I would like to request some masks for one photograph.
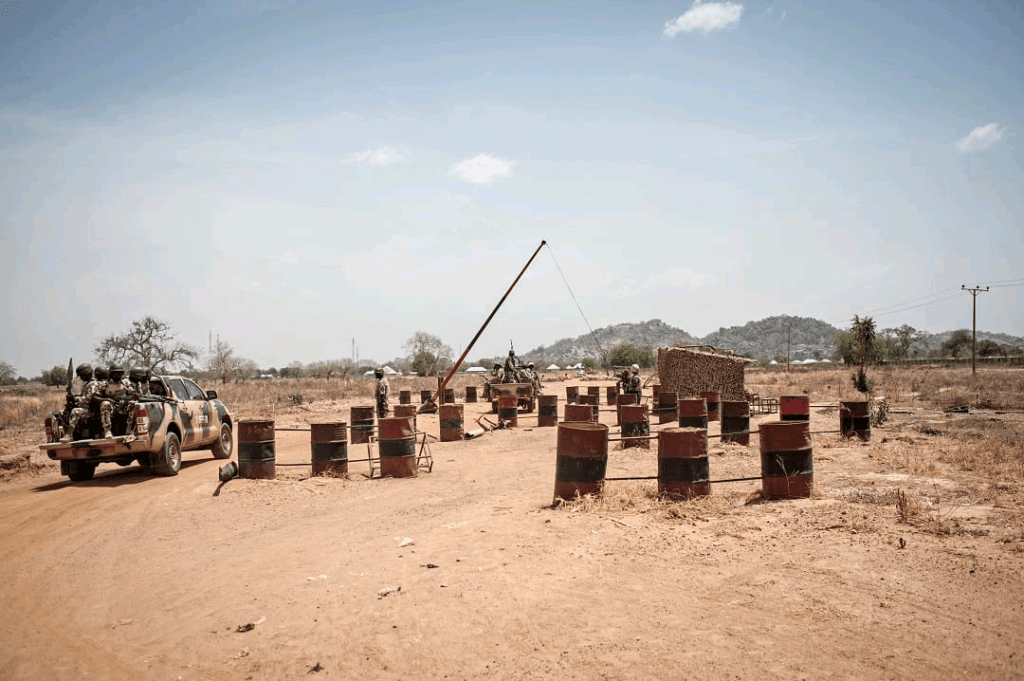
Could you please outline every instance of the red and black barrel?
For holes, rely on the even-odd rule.
[[[622,405],[621,410],[621,420],[622,448],[634,447],[649,448],[649,440],[645,438],[651,434],[646,405]]]
[[[797,395],[795,396],[781,396],[779,399],[779,412],[781,421],[810,421],[810,401],[808,395]]]
[[[617,404],[618,389],[617,386],[606,386],[606,404],[609,406],[616,406]]]
[[[240,420],[237,425],[238,445],[238,474],[241,479],[276,479],[276,469],[275,429],[273,420]]]
[[[696,428],[668,428],[658,432],[658,486],[659,494],[673,498],[685,499],[710,495],[709,470],[706,429]]]
[[[762,496],[767,499],[780,498],[805,498],[810,496],[810,491],[813,484],[813,454],[809,430],[810,424],[806,421],[779,421],[761,424],[759,430],[762,477]]]
[[[638,396],[632,393],[626,393],[624,394],[619,394],[616,399],[617,406],[616,409],[616,425],[621,425],[621,409],[623,405],[636,405],[639,403]]]
[[[558,424],[556,469],[554,497],[556,503],[560,500],[570,500],[578,496],[601,493],[606,473],[608,454],[608,425],[588,422],[563,422]]]
[[[514,395],[499,395],[497,402],[497,407],[499,419],[508,423],[510,427],[518,427],[518,398]]]
[[[553,427],[557,426],[558,420],[558,395],[541,395],[538,399],[538,427]]]
[[[571,404],[575,404],[577,400],[578,394],[578,386],[566,386],[566,396],[567,402]]]
[[[856,437],[865,442],[869,441],[871,437],[870,405],[868,401],[840,401],[840,430],[842,435],[846,437]]]
[[[744,445],[749,445],[749,428],[750,416],[749,403],[745,401],[721,401],[721,433],[723,442],[732,442]]]
[[[348,474],[347,429],[347,423],[343,422],[311,423],[311,466],[313,475],[320,475],[344,477]]]
[[[402,477],[415,477],[417,473],[415,432],[411,418],[379,418],[378,425],[378,445],[381,476]]]
[[[432,391],[428,390],[420,390],[420,398],[421,404],[428,402],[432,397]]]
[[[477,386],[466,386],[465,391],[465,403],[477,403]]]
[[[354,406],[350,408],[351,437],[350,439],[352,444],[369,443],[374,431],[374,419],[376,410],[374,406]]]
[[[678,417],[678,425],[682,428],[694,428],[707,429],[708,425],[708,409],[706,400],[702,398],[696,399],[685,399],[677,401]]]
[[[407,389],[401,389],[399,392],[399,404],[406,405],[411,403],[411,390]]]
[[[444,442],[461,441],[464,436],[464,405],[458,404],[446,404],[440,406],[439,412],[440,430],[440,441]]]
[[[678,408],[677,393],[669,391],[660,391],[658,394],[658,403],[657,410],[659,418],[659,424],[674,422],[678,419]]]
[[[413,405],[396,405],[394,408],[394,417],[399,418],[411,418],[412,420],[414,432],[417,428],[417,408]]]
[[[455,399],[455,393],[454,388],[445,388],[443,392],[443,404],[454,404],[456,400]]]
[[[707,404],[707,417],[709,422],[718,421],[720,416],[720,393],[716,391],[707,391],[698,393],[700,397],[705,399]]]
[[[596,411],[593,405],[583,404],[566,404],[564,408],[564,421],[571,422],[597,422]]]

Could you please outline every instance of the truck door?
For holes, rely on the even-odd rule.
[[[186,447],[194,441],[196,437],[195,428],[197,424],[197,416],[194,404],[189,398],[188,392],[181,378],[167,378],[166,382],[177,402],[177,407],[182,425],[182,447]]]
[[[197,441],[204,443],[212,441],[215,434],[219,436],[219,427],[214,429],[216,414],[205,394],[195,383],[187,379],[182,379],[189,396],[189,404],[193,411],[193,417],[194,433]]]

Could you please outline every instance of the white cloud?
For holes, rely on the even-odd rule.
[[[1003,138],[1006,129],[995,123],[989,123],[975,128],[965,137],[959,140],[956,145],[959,151],[969,153],[986,149],[990,147]]]
[[[388,146],[351,154],[343,159],[341,163],[353,165],[366,165],[382,167],[403,159],[404,155],[392,147]]]
[[[509,162],[484,154],[480,154],[473,158],[465,160],[451,167],[451,174],[464,181],[476,184],[488,184],[497,178],[511,176],[513,163]]]
[[[664,32],[666,36],[673,37],[682,32],[700,32],[705,34],[734,27],[741,19],[744,9],[743,4],[731,2],[711,2],[707,3],[696,0],[690,9],[675,19],[665,23]]]

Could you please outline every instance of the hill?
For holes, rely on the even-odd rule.
[[[820,320],[811,318],[780,315],[734,327],[722,328],[701,338],[695,337],[684,330],[670,325],[658,319],[636,323],[623,323],[598,329],[594,332],[605,352],[621,342],[654,348],[684,344],[705,344],[753,357],[767,357],[786,356],[788,343],[790,357],[795,360],[831,358],[834,352],[833,338],[840,329]],[[531,360],[562,364],[573,363],[587,358],[600,359],[600,354],[591,335],[587,334],[572,338],[562,339],[548,346],[540,346],[523,355]],[[937,333],[923,333],[917,347],[924,349],[938,349],[952,335],[953,330]],[[978,331],[977,340],[990,339],[1002,345],[1024,346],[1024,339],[1004,334]]]

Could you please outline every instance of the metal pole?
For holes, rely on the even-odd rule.
[[[976,305],[978,292],[987,292],[990,288],[986,286],[983,290],[981,287],[969,288],[962,284],[962,289],[972,294],[972,375],[976,375]]]
[[[453,365],[451,369],[440,385],[433,401],[440,404],[440,399],[444,389],[448,382],[456,372],[463,361],[498,310],[510,294],[512,290],[521,278],[536,256],[546,243],[543,239],[540,244],[521,271],[470,342],[459,358]]]

